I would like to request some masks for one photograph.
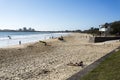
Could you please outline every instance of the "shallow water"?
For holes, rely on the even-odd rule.
[[[20,40],[22,44],[25,43],[32,42],[36,42],[36,41],[49,39],[51,37],[55,37],[64,36],[68,34],[69,33],[50,33],[36,32],[0,32],[0,47],[4,47],[14,45],[20,44],[19,43]]]

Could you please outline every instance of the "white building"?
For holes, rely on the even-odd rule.
[[[110,34],[111,28],[110,24],[107,23],[103,25],[99,25],[99,31],[101,32],[101,36],[108,36]]]

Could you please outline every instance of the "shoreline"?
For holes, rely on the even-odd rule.
[[[14,35],[13,35],[6,34],[6,38],[5,36],[0,38],[0,44],[1,42],[0,47],[1,48],[3,48],[12,46],[19,45],[21,41],[22,44],[31,43],[38,42],[40,40],[45,40],[49,39],[53,37],[56,37],[68,35],[71,33],[47,33],[41,34],[43,33],[39,34],[41,33],[37,34],[33,34],[27,35],[29,34],[25,35],[17,35],[16,33],[16,36],[14,32]],[[10,38],[7,36],[8,35],[10,36]]]
[[[52,40],[52,38],[39,40],[37,41],[31,42],[21,43],[21,45],[18,44],[14,45],[10,45],[2,47],[0,47],[0,49],[15,48],[24,48],[28,46],[36,43],[40,41],[48,41],[46,42],[51,41],[53,41],[55,39],[59,39],[57,38],[61,36],[56,36],[58,37],[54,37]],[[66,35],[63,35],[63,37],[69,36],[69,35],[73,33],[70,33]],[[62,35],[62,34],[61,33],[61,35]]]
[[[89,37],[85,37],[87,36],[91,36],[92,35],[77,33],[73,33],[68,36],[66,36],[64,37],[64,41],[61,41],[57,39],[50,39],[45,41],[49,44],[46,47],[43,43],[37,42],[33,44],[27,45],[26,47],[22,48],[10,48],[0,49],[0,79],[5,79],[5,78],[17,80],[22,80],[20,79],[27,80],[65,80],[73,75],[91,64],[102,57],[116,48],[120,45],[120,42],[107,43],[107,41],[104,45],[104,43],[99,44],[95,43],[89,43]],[[72,64],[78,63],[81,61],[83,61],[83,63],[85,66],[83,68],[79,66],[70,66],[66,64],[74,63]]]

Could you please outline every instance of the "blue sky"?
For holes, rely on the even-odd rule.
[[[120,20],[120,0],[0,0],[0,29],[18,29],[24,27],[31,27],[36,29],[37,30],[42,30],[40,31],[47,30],[74,30],[79,29],[83,30],[88,29],[91,27],[97,27],[101,24],[103,24],[106,22],[110,22],[118,20]]]

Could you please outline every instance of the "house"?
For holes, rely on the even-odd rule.
[[[111,24],[109,23],[110,24],[106,23],[102,25],[99,25],[99,31],[101,32],[101,36],[106,36],[110,35],[110,31],[113,30],[111,28]]]

